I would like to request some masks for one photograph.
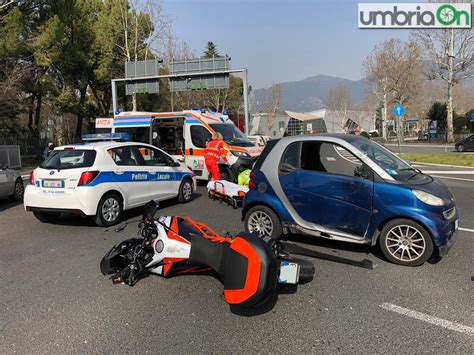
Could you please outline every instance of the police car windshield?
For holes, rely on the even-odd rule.
[[[222,134],[223,138],[225,142],[231,145],[245,147],[250,147],[255,145],[233,124],[210,124],[211,128],[215,131]]]
[[[55,150],[48,159],[45,160],[40,166],[41,168],[46,169],[58,169],[58,170],[89,167],[93,165],[96,155],[96,150],[73,150]]]

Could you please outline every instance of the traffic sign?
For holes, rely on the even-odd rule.
[[[405,112],[405,107],[399,104],[398,104],[394,106],[393,110],[393,114],[396,116],[402,116]]]

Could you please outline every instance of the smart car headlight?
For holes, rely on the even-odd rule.
[[[420,200],[425,203],[432,206],[443,206],[444,204],[443,200],[440,198],[424,191],[418,190],[412,190],[413,194]]]
[[[232,150],[230,151],[234,156],[239,157],[250,157],[250,155],[248,153],[240,151]]]

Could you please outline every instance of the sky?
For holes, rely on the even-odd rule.
[[[231,58],[231,68],[247,68],[249,73],[249,83],[256,89],[269,86],[273,83],[295,81],[322,74],[356,80],[361,78],[361,64],[376,44],[393,37],[405,40],[409,38],[409,31],[405,29],[387,30],[357,29],[357,1],[353,0],[165,0],[165,10],[172,19],[174,34],[181,39],[186,41],[196,55],[201,55],[208,40],[215,43],[221,55],[228,54]],[[398,0],[394,1],[379,0],[371,2],[408,2]]]

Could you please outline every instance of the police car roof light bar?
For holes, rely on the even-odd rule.
[[[108,141],[130,141],[130,135],[126,133],[102,133],[98,134],[83,134],[81,138],[82,138],[83,141],[87,142]]]

